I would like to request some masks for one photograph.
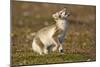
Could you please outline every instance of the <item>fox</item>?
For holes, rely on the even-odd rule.
[[[64,53],[63,44],[66,34],[68,26],[68,20],[67,19],[70,14],[71,13],[67,13],[66,10],[66,8],[63,8],[63,9],[53,14],[52,15],[53,20],[54,18],[55,23],[49,26],[47,26],[43,28],[36,32],[36,34],[33,39],[32,46],[33,51],[41,55],[51,53],[49,52],[54,52],[58,50],[60,53]]]

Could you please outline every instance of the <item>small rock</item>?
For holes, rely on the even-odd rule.
[[[87,61],[91,61],[91,59],[87,59]]]

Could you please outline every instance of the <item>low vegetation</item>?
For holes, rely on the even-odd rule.
[[[77,62],[90,61],[95,61],[96,59],[96,7],[94,6],[88,6],[74,5],[56,4],[39,3],[21,2],[15,2],[15,0],[12,4],[12,14],[11,31],[11,65],[25,65],[44,64],[61,63]],[[68,32],[66,35],[65,41],[64,44],[64,54],[61,54],[57,52],[51,53],[47,55],[41,56],[33,52],[32,47],[32,41],[34,37],[34,35],[37,31],[38,30],[46,26],[54,24],[55,22],[51,16],[54,13],[60,10],[65,7],[71,12],[71,15],[68,19],[69,23]]]

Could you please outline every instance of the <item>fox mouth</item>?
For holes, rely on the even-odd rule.
[[[66,18],[71,15],[69,14],[71,13],[63,12],[62,12],[59,16],[59,18]]]
[[[70,16],[70,13],[67,13],[68,16]]]
[[[64,16],[65,15],[69,16],[71,14],[68,12],[69,13],[65,12],[64,12]]]

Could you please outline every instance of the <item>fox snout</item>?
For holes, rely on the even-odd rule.
[[[61,11],[57,12],[51,16],[56,20],[63,19],[65,19],[71,14],[66,12],[66,8],[62,9]]]

